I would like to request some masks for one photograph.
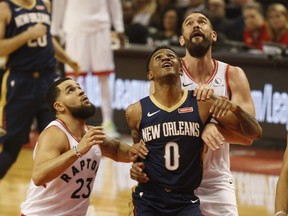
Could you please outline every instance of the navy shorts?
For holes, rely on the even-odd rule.
[[[135,216],[195,216],[202,216],[199,206],[200,206],[200,201],[198,197],[193,194],[178,193],[170,189],[161,187],[149,183],[145,184],[140,184],[136,187],[134,192],[132,194],[134,209],[133,211]]]
[[[0,125],[8,132],[5,136],[0,138],[0,142],[5,142],[5,139],[8,139],[16,135],[23,144],[28,142],[32,123],[34,118],[36,118],[39,131],[42,131],[51,121],[55,119],[55,115],[50,110],[46,101],[46,96],[48,88],[50,87],[57,77],[57,76],[53,68],[53,71],[46,71],[46,73],[40,72],[25,73],[10,71],[6,71],[2,80],[2,87],[0,107]]]

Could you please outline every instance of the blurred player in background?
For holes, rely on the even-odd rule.
[[[45,100],[45,96],[48,88],[54,81],[57,77],[55,68],[56,62],[55,55],[58,60],[68,64],[76,72],[79,68],[77,63],[68,57],[57,41],[52,38],[50,32],[50,7],[51,9],[50,1],[34,0],[19,0],[11,1],[5,0],[0,3],[0,56],[6,57],[5,70],[2,81],[2,87],[0,103],[0,131],[1,135],[0,142],[4,145],[0,154],[0,180],[4,177],[6,173],[16,160],[23,144],[28,143],[31,126],[34,118],[37,120],[38,131],[42,131],[54,117],[53,113],[49,109]]]
[[[80,73],[75,75],[69,65],[65,65],[65,69],[66,75],[76,78],[82,85],[86,85],[79,81],[85,79],[89,72],[98,77],[99,81],[101,98],[102,124],[106,133],[115,138],[119,137],[119,134],[116,129],[113,119],[112,98],[113,98],[111,90],[109,87],[109,75],[113,73],[115,69],[112,46],[111,47],[112,42],[111,27],[115,31],[120,43],[120,47],[124,47],[124,24],[121,0],[67,0],[54,0],[52,8],[53,12],[52,27],[52,34],[59,35],[64,32],[65,50],[79,62],[80,66]]]

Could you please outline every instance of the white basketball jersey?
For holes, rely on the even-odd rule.
[[[229,144],[228,143],[221,146],[220,149],[213,151],[209,149],[205,157],[203,164],[204,168],[203,178],[200,187],[204,185],[207,182],[215,182],[216,179],[223,178],[223,176],[232,178],[232,175],[230,169]],[[213,88],[215,93],[218,95],[230,97],[230,91],[228,83],[228,73],[227,73],[229,66],[225,63],[215,60],[214,61],[215,68],[212,75],[206,84],[208,84]],[[182,59],[183,69],[183,74],[181,77],[181,84],[182,88],[186,89],[193,90],[198,86],[198,84],[189,73],[187,68]]]
[[[92,191],[96,175],[102,154],[99,146],[95,144],[87,153],[77,160],[65,172],[55,179],[41,186],[36,186],[31,179],[27,195],[27,199],[21,204],[21,212],[25,215],[29,216],[44,215],[56,215],[67,216],[65,215],[81,216],[86,215],[86,212],[89,205],[89,197]],[[55,126],[61,129],[66,135],[71,149],[78,144],[79,140],[74,137],[62,122],[55,120],[50,123],[46,128]],[[35,158],[37,143],[34,150],[33,158]]]

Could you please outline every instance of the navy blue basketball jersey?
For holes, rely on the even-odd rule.
[[[168,188],[180,193],[193,193],[200,183],[202,178],[202,163],[203,141],[201,135],[204,125],[199,115],[197,101],[193,95],[193,91],[185,90],[181,101],[174,106],[170,108],[165,107],[158,103],[153,96],[146,97],[140,100],[142,111],[142,119],[139,128],[139,134],[141,139],[145,142],[149,152],[147,159],[143,160],[145,166],[145,171],[150,179],[149,182],[163,187]]]
[[[43,70],[54,67],[56,63],[54,56],[54,50],[51,38],[50,30],[51,18],[42,0],[36,0],[36,3],[33,8],[29,9],[24,8],[17,5],[11,1],[7,0],[6,1],[10,7],[11,13],[11,19],[9,24],[6,28],[5,38],[11,38],[23,32],[27,31],[28,28],[33,26],[38,23],[41,23],[47,26],[47,32],[45,36],[29,41],[21,47],[9,55],[6,65],[7,68],[11,68],[11,70],[24,71],[32,71]]]

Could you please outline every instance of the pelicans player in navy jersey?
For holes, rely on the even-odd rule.
[[[2,87],[0,103],[0,127],[1,137],[0,142],[4,145],[0,157],[0,179],[4,177],[7,171],[16,160],[23,144],[29,142],[29,133],[33,119],[36,117],[39,131],[42,131],[54,117],[47,105],[45,101],[45,95],[48,88],[54,81],[57,77],[55,70],[56,61],[55,56],[61,61],[70,64],[74,70],[78,70],[78,64],[67,56],[63,50],[55,40],[51,38],[50,31],[50,2],[39,0],[5,0],[0,3],[0,56],[6,57],[5,72],[2,81]]]
[[[158,215],[173,216],[192,216],[202,215],[199,207],[201,200],[194,194],[194,190],[199,186],[202,178],[202,161],[203,143],[201,135],[206,123],[209,122],[212,115],[218,122],[226,127],[228,131],[239,131],[239,139],[246,140],[260,138],[262,134],[262,129],[256,120],[247,113],[226,98],[213,95],[210,100],[202,101],[197,101],[193,91],[182,90],[180,83],[180,75],[182,73],[180,60],[174,51],[168,47],[159,47],[153,52],[148,61],[148,79],[154,81],[155,87],[155,92],[151,95],[129,106],[126,111],[126,117],[132,131],[132,136],[135,143],[142,139],[148,148],[149,153],[146,159],[141,159],[145,167],[144,171],[150,180],[146,183],[139,183],[132,195],[134,208],[133,213],[138,216],[154,216]]]

